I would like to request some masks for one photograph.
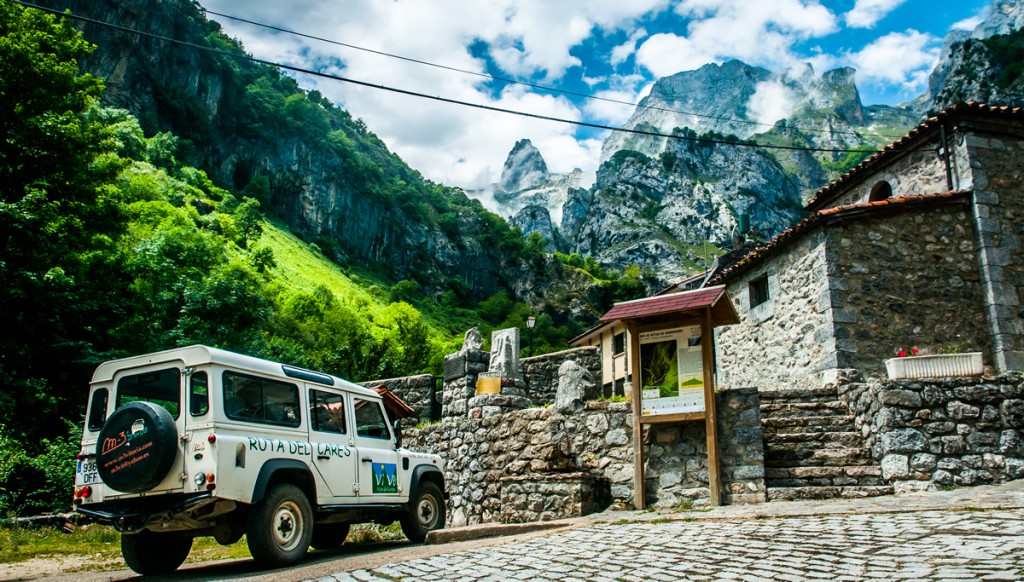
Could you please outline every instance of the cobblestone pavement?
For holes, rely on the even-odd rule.
[[[614,581],[649,580],[1020,580],[1024,579],[1024,508],[995,505],[980,507],[959,505],[957,509],[920,509],[919,498],[892,497],[875,501],[877,513],[864,513],[861,507],[871,507],[868,499],[846,504],[857,512],[843,512],[842,503],[767,504],[743,511],[723,507],[721,515],[693,512],[663,516],[634,512],[617,512],[628,519],[586,525],[527,540],[395,563],[369,569],[337,573],[321,578],[324,582],[358,580],[501,580]],[[803,514],[783,515],[785,507],[802,507]],[[831,508],[829,513],[812,513],[814,507]]]

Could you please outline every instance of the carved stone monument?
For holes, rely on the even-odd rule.
[[[488,371],[480,374],[477,381],[477,395],[468,402],[470,416],[491,416],[502,413],[508,410],[526,408],[530,403],[526,396],[526,384],[519,362],[519,328],[510,328],[492,332],[492,337]]]
[[[501,378],[503,386],[510,384],[514,385],[516,381],[523,378],[519,363],[519,352],[520,342],[518,327],[494,331],[492,335],[490,364],[488,372]]]
[[[472,327],[465,333],[463,345],[460,353],[465,353],[471,350],[481,350],[483,346],[483,339],[480,330],[476,327]]]

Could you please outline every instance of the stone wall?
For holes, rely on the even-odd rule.
[[[990,379],[970,378],[842,383],[838,392],[856,417],[855,421],[865,438],[874,458],[881,463],[883,479],[892,484],[896,492],[933,489],[939,486],[970,486],[1024,478],[1024,378],[1019,373]]]
[[[855,220],[832,223],[826,229],[832,316],[837,352],[837,367],[858,369],[870,374],[885,375],[884,360],[895,356],[896,349],[918,347],[931,353],[941,353],[950,346],[962,352],[981,351],[989,363],[991,342],[986,321],[972,226],[968,214],[967,197],[954,205],[919,206],[905,212],[890,214],[872,213],[870,220]]]
[[[434,421],[435,409],[440,410],[440,404],[436,378],[429,374],[413,376],[361,382],[360,385],[371,388],[383,385],[415,410],[415,416],[403,422],[404,426],[414,425],[419,422]]]
[[[832,207],[867,202],[873,187],[880,181],[888,182],[892,190],[893,197],[944,192],[948,190],[944,163],[936,153],[940,141],[936,139],[930,143],[917,147],[914,151],[886,166],[879,171],[868,174],[861,180],[849,186],[844,194],[828,205]]]
[[[728,283],[727,291],[736,308],[741,324],[716,328],[717,385],[727,388],[758,386],[761,390],[818,387],[823,370],[835,368],[835,340],[832,334],[829,290],[827,285],[824,238],[820,228],[816,228],[757,267]],[[749,288],[751,280],[766,274],[768,278],[771,299],[752,309]]]
[[[600,352],[597,347],[583,347],[522,359],[521,363],[527,386],[527,396],[534,405],[546,405],[554,402],[559,380],[559,369],[563,363],[570,360],[574,361],[588,371],[596,381],[591,394],[587,394],[587,399],[594,399],[598,398],[596,379],[601,378],[601,369]]]
[[[438,423],[405,432],[406,447],[440,454],[446,462],[446,482],[450,496],[448,513],[451,526],[532,518],[545,515],[545,488],[567,483],[566,474],[585,474],[592,488],[607,487],[609,501],[632,505],[634,472],[631,404],[590,401],[579,413],[562,414],[553,406],[515,410],[492,416],[462,417],[446,416]],[[647,505],[659,507],[674,507],[706,504],[709,496],[705,431],[702,421],[668,425],[650,425],[645,431]],[[719,425],[719,453],[724,501],[734,503],[762,502],[765,498],[763,452],[758,392],[754,389],[720,391],[716,396]],[[503,506],[503,502],[519,500],[533,507]],[[523,488],[532,488],[540,497],[523,496]]]
[[[1020,125],[1003,122],[997,129],[1002,135],[985,131],[968,133],[964,139],[970,158],[974,191],[973,219],[977,233],[978,256],[982,267],[982,280],[985,290],[985,307],[993,340],[993,359],[998,371],[1024,370],[1024,229],[1021,225],[1024,212],[1024,129]],[[1014,132],[1018,135],[1006,135]]]

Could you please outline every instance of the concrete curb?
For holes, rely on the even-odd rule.
[[[448,529],[437,530],[429,532],[424,543],[428,545],[432,545],[473,540],[502,536],[508,536],[569,527],[576,525],[578,520],[560,520],[556,521],[507,524],[484,524]]]

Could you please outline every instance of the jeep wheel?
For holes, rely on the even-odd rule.
[[[122,555],[127,566],[136,573],[146,576],[168,574],[175,571],[184,561],[191,550],[193,539],[184,535],[176,533],[159,533],[146,530],[133,534],[122,534],[121,539]]]
[[[138,401],[123,405],[110,415],[100,432],[96,447],[97,470],[102,481],[108,486],[118,491],[133,493],[145,492],[157,485],[166,477],[178,454],[177,430],[173,418],[167,410],[159,405],[144,401]]]
[[[306,496],[298,487],[287,483],[275,486],[262,500],[253,507],[249,515],[247,525],[247,543],[252,557],[263,567],[279,567],[296,563],[305,555],[310,544],[313,528],[312,511]]]
[[[443,528],[445,521],[445,503],[440,489],[433,483],[428,481],[420,484],[416,497],[410,500],[407,513],[403,514],[400,520],[403,532],[409,540],[415,543],[422,543],[430,531]]]
[[[330,524],[318,524],[314,526],[311,544],[314,549],[323,550],[335,549],[343,545],[348,535],[350,528],[350,524],[346,523],[332,523]]]

